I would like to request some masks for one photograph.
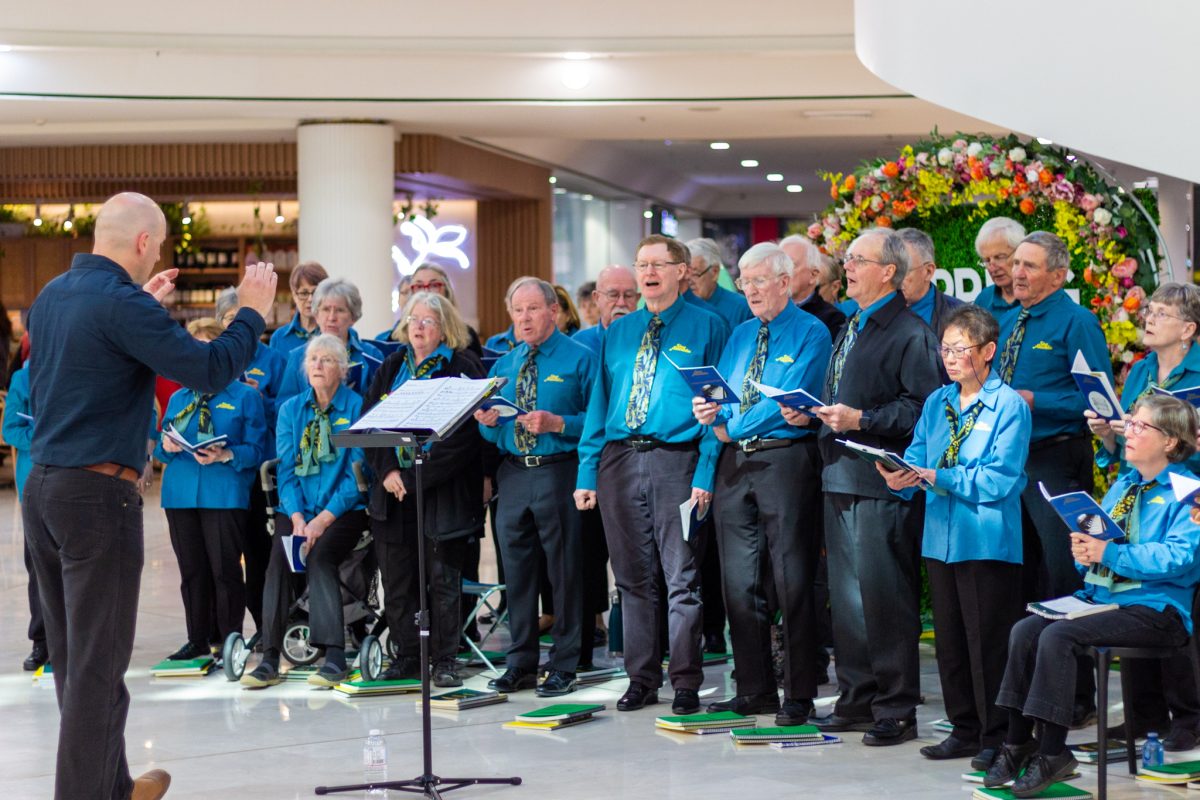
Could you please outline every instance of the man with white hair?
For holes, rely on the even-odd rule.
[[[598,354],[606,332],[614,320],[637,310],[640,295],[635,274],[629,266],[621,264],[612,264],[603,268],[598,275],[592,296],[600,315],[600,319],[597,325],[580,330],[573,335],[573,340],[587,347]]]
[[[997,318],[1017,306],[1019,302],[1014,293],[1012,270],[1012,258],[1015,251],[1026,235],[1025,227],[1017,221],[1007,217],[995,217],[986,221],[980,228],[975,241],[975,249],[980,258],[980,266],[986,270],[991,283],[977,295],[974,302],[987,310]]]
[[[721,263],[720,251],[716,242],[708,238],[697,238],[686,243],[691,256],[688,278],[691,292],[684,292],[684,299],[694,302],[698,300],[703,301],[705,307],[720,316],[731,329],[753,317],[744,297],[718,285]]]
[[[813,242],[802,235],[790,235],[779,241],[779,247],[788,255],[793,265],[790,287],[792,302],[800,308],[818,318],[827,328],[831,337],[836,337],[846,319],[846,315],[822,297],[818,290],[821,253]]]
[[[724,591],[737,670],[737,695],[710,706],[710,710],[752,714],[776,714],[776,725],[806,724],[816,692],[818,672],[812,653],[817,648],[817,618],[813,590],[818,557],[820,527],[812,523],[822,512],[820,459],[813,430],[787,424],[777,403],[763,396],[756,382],[788,391],[800,389],[819,394],[833,343],[822,322],[792,304],[789,284],[794,264],[786,252],[774,243],[759,243],[741,257],[739,285],[756,319],[738,325],[723,352],[718,369],[740,392],[740,403],[724,405],[693,398],[695,420],[711,428],[709,434],[726,444],[719,459],[713,506],[721,559]],[[779,607],[784,635],[784,699],[781,707],[777,692],[771,648],[772,601]]]
[[[934,277],[937,267],[933,240],[928,234],[915,228],[906,228],[897,231],[908,252],[910,265],[902,286],[901,291],[911,311],[928,324],[940,340],[943,319],[954,307],[962,305],[962,301],[943,292],[935,285]]]

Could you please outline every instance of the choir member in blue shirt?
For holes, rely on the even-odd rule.
[[[1030,450],[1026,465],[1028,482],[1023,493],[1024,523],[1023,592],[1027,601],[1066,595],[1080,587],[1067,544],[1066,527],[1037,488],[1040,481],[1053,496],[1070,491],[1092,492],[1094,486],[1092,441],[1083,413],[1087,405],[1070,372],[1077,353],[1082,353],[1090,369],[1105,372],[1112,381],[1110,354],[1100,325],[1093,313],[1073,302],[1062,288],[1071,262],[1067,245],[1053,233],[1035,231],[1023,240],[1012,256],[1013,291],[1019,305],[1000,318],[1001,342],[998,369],[999,377],[1019,392],[1031,406],[1033,425]],[[1090,659],[1081,657],[1078,664],[1076,721],[1082,723],[1095,713],[1094,682]]]
[[[1033,614],[1014,626],[1009,641],[1008,662],[996,703],[1010,712],[1005,744],[984,779],[985,786],[995,787],[1015,779],[1012,790],[1016,797],[1035,797],[1052,783],[1065,779],[1078,765],[1065,741],[1074,715],[1075,675],[1069,665],[1076,652],[1100,645],[1119,647],[1181,647],[1194,629],[1191,613],[1196,584],[1200,577],[1196,556],[1200,543],[1200,528],[1191,518],[1191,503],[1176,503],[1170,481],[1172,474],[1196,479],[1183,465],[1196,449],[1198,421],[1195,408],[1175,398],[1149,394],[1137,402],[1126,424],[1125,456],[1132,469],[1116,479],[1100,505],[1126,535],[1119,540],[1106,540],[1078,532],[1070,532],[1070,553],[1084,584],[1075,597],[1096,604],[1115,604],[1119,608],[1072,619],[1050,619]],[[1033,740],[1033,727],[1042,724],[1038,740]]]
[[[633,710],[657,701],[657,689],[662,685],[657,578],[660,565],[667,583],[671,683],[675,690],[674,712],[682,714],[699,710],[698,690],[703,678],[700,647],[702,620],[698,565],[705,546],[703,530],[685,541],[678,506],[693,500],[702,511],[710,504],[719,445],[690,414],[692,392],[671,362],[683,368],[717,363],[727,337],[727,325],[718,317],[683,300],[678,293],[691,259],[686,247],[676,239],[653,234],[638,245],[635,268],[646,307],[616,320],[606,333],[579,451],[580,463],[575,499],[581,511],[600,505],[624,614],[626,667],[631,679],[629,690],[618,702],[618,710]],[[646,497],[647,503],[630,503],[630,497]]]
[[[739,260],[739,284],[755,317],[735,328],[718,364],[720,373],[740,394],[740,402],[721,405],[699,397],[692,400],[694,416],[725,445],[719,461],[713,504],[726,603],[737,670],[737,693],[733,698],[710,705],[710,710],[747,714],[775,714],[776,725],[805,725],[817,690],[817,664],[812,654],[818,647],[814,585],[818,560],[819,530],[810,520],[822,514],[820,459],[813,430],[789,425],[778,403],[763,395],[755,382],[786,391],[801,389],[819,395],[832,348],[831,336],[822,321],[792,304],[790,285],[793,264],[786,251],[771,242],[752,246]],[[784,644],[784,703],[780,705],[770,644],[775,603],[781,612]]]
[[[383,360],[383,356],[375,346],[360,339],[352,325],[362,317],[362,299],[358,289],[353,283],[341,278],[328,278],[318,285],[312,300],[314,318],[321,333],[333,335],[343,341],[347,351],[349,367],[347,386],[361,395],[365,393],[374,371]],[[309,387],[306,375],[305,350],[298,348],[289,353],[277,394],[278,403],[305,392]]]
[[[571,338],[599,355],[606,331],[615,320],[637,310],[640,298],[636,276],[628,265],[615,264],[604,267],[598,275],[593,296],[600,318],[597,325],[579,331]]]
[[[925,505],[922,551],[927,568],[938,640],[937,657],[946,711],[954,729],[942,742],[920,749],[930,759],[973,758],[972,769],[989,768],[1002,741],[1008,716],[994,705],[1006,659],[1005,647],[1011,627],[1021,616],[1022,600],[1013,587],[1019,585],[1022,556],[1020,494],[1026,482],[1024,467],[1031,430],[1031,416],[1027,403],[992,370],[1000,327],[987,310],[975,305],[963,305],[949,312],[944,323],[941,351],[950,384],[929,395],[904,458],[916,472],[878,470],[893,491],[907,499],[924,489]]]
[[[170,397],[164,416],[164,431],[168,424],[194,445],[224,434],[229,441],[191,454],[164,432],[154,454],[164,465],[160,502],[166,513],[171,544],[179,563],[182,596],[188,640],[170,659],[185,660],[209,655],[211,643],[220,643],[232,632],[241,633],[246,606],[241,561],[244,542],[247,536],[249,493],[265,453],[266,421],[262,397],[248,385],[237,380],[218,393],[207,394],[183,388]],[[208,342],[218,337],[225,328],[215,319],[200,318],[189,323],[188,330],[197,340]],[[220,637],[214,642],[209,641],[214,630]]]
[[[992,313],[998,320],[1008,311],[1016,307],[1018,302],[1013,292],[1012,266],[1011,259],[1017,247],[1026,236],[1025,228],[1018,221],[1005,217],[995,217],[986,221],[980,228],[975,241],[975,249],[980,258],[980,267],[984,269],[992,282],[975,297],[974,302]]]
[[[362,413],[362,397],[343,383],[350,368],[344,340],[332,334],[321,334],[311,340],[302,351],[309,389],[283,402],[278,411],[276,442],[278,463],[276,474],[279,501],[263,603],[263,661],[241,681],[248,688],[263,688],[280,682],[279,659],[293,594],[284,536],[305,537],[310,632],[308,644],[325,650],[325,664],[307,680],[313,686],[332,687],[349,676],[344,650],[345,628],[338,569],[360,541],[368,523],[365,511],[365,494],[358,484],[353,465],[364,460],[360,448],[339,448],[332,443],[332,435],[345,431]]]
[[[700,238],[691,240],[687,244],[691,257],[688,279],[692,295],[707,304],[707,307],[723,319],[731,330],[737,326],[753,317],[744,296],[718,285],[721,265],[721,258],[718,246],[712,239]]]
[[[315,261],[300,263],[289,274],[289,285],[296,312],[287,324],[275,330],[270,337],[268,345],[286,357],[291,351],[306,344],[309,339],[320,333],[313,310],[312,298],[316,287],[329,276],[323,266]]]
[[[505,569],[512,642],[506,660],[507,671],[488,686],[506,693],[536,686],[539,656],[538,603],[540,567],[543,558],[553,596],[553,648],[547,677],[537,689],[543,697],[574,692],[580,655],[582,546],[580,516],[571,496],[577,477],[577,447],[596,371],[597,356],[557,329],[560,296],[550,283],[530,277],[517,286],[509,302],[515,331],[522,343],[495,363],[489,375],[507,379],[500,396],[525,411],[502,416],[498,406],[475,412],[482,436],[497,446],[504,457],[497,472],[498,504],[494,523]]]
[[[898,231],[909,253],[910,267],[901,289],[910,310],[919,317],[940,337],[945,317],[957,306],[962,305],[962,301],[938,289],[933,279],[937,268],[934,244],[929,234],[915,228],[906,228]]]

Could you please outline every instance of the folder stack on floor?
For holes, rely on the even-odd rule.
[[[571,704],[563,703],[547,706],[517,715],[514,720],[503,724],[507,728],[549,731],[593,721],[596,713],[605,710],[604,704]]]
[[[215,668],[215,659],[211,656],[204,656],[195,659],[177,660],[166,659],[153,666],[150,670],[152,676],[160,678],[202,678]]]
[[[729,732],[738,729],[753,728],[757,724],[755,718],[727,711],[725,712],[712,712],[675,716],[658,717],[655,721],[656,728],[673,732],[703,735]]]

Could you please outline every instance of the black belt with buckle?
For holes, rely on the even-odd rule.
[[[695,450],[698,446],[697,441],[671,443],[648,437],[629,437],[618,441],[622,444],[631,448],[636,452],[645,452],[658,449],[677,450]]]
[[[767,439],[759,439],[745,440],[737,442],[738,448],[744,453],[748,454],[760,451],[789,447],[797,443],[800,439],[790,438],[771,438]]]
[[[520,468],[529,469],[536,468],[560,462],[577,459],[577,454],[572,452],[549,455],[509,455],[507,459],[509,463]]]

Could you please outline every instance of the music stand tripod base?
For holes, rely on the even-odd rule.
[[[329,787],[321,786],[316,787],[315,794],[320,795],[351,791],[360,791],[372,789],[391,789],[420,794],[434,800],[440,800],[441,794],[472,785],[521,785],[522,777],[498,778],[441,778],[435,775],[424,775],[411,780]]]

